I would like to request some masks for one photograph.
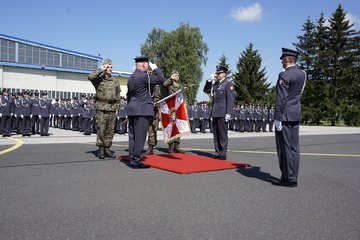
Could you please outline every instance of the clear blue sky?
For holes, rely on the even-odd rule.
[[[0,15],[1,33],[50,45],[94,55],[100,54],[104,58],[112,58],[115,70],[127,71],[132,72],[134,68],[133,57],[140,55],[140,45],[145,42],[148,34],[154,27],[170,31],[176,29],[181,22],[188,23],[194,27],[199,27],[203,36],[203,40],[209,47],[207,66],[203,66],[204,75],[197,97],[199,101],[209,99],[202,91],[204,81],[214,70],[220,57],[223,53],[228,59],[232,72],[236,72],[236,64],[240,55],[251,42],[261,55],[268,77],[268,82],[274,85],[281,68],[279,57],[281,53],[281,47],[293,48],[292,43],[297,41],[297,36],[302,34],[302,25],[309,17],[314,21],[323,13],[329,18],[340,2],[350,18],[355,24],[355,29],[360,30],[360,1],[354,0],[337,1],[333,0],[304,0],[300,1],[278,0],[241,1],[229,0],[217,1],[185,0],[178,1],[162,0],[104,1],[82,0],[13,0],[2,4],[2,10]]]

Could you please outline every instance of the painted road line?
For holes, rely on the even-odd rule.
[[[333,153],[335,154],[321,153],[300,153],[300,155],[305,156],[318,156],[337,157],[353,157],[360,158],[360,154],[339,154]],[[277,153],[278,152],[263,151],[259,151],[241,150],[228,150],[228,152],[239,153],[259,154],[269,154],[276,155]],[[182,146],[182,149],[190,151],[196,151],[213,152],[214,150],[215,149],[211,149],[191,148],[183,148]],[[128,145],[114,144],[113,145],[113,146],[122,147],[128,147]],[[95,144],[93,143],[87,142],[89,143],[82,143],[85,144]]]
[[[7,139],[15,141],[16,143],[15,145],[9,148],[2,151],[0,151],[0,155],[10,152],[17,149],[17,148],[21,147],[24,143],[22,140],[13,138],[7,138]]]

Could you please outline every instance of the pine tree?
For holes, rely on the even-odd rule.
[[[354,53],[356,49],[355,43],[356,37],[356,32],[353,28],[353,24],[349,24],[349,20],[346,20],[346,14],[340,4],[329,20],[330,24],[329,31],[330,35],[329,42],[329,54],[330,64],[327,71],[328,75],[329,93],[327,104],[328,108],[326,117],[332,126],[338,122],[341,115],[344,119],[348,113],[349,106],[353,103],[354,99],[352,99],[354,89],[350,87],[357,81],[355,78],[354,69],[356,69],[356,57]]]
[[[254,44],[250,43],[244,52],[242,52],[237,64],[237,72],[235,72],[233,76],[235,89],[237,93],[236,100],[239,103],[250,103],[267,104],[268,98],[267,94],[270,84],[266,83],[267,79],[266,75],[265,68],[261,68],[262,59],[260,55],[257,50],[253,50],[253,45]]]
[[[315,39],[316,32],[315,34],[316,27],[309,17],[303,25],[303,30],[304,34],[300,36],[297,36],[299,42],[294,44],[297,50],[300,53],[298,61],[298,64],[306,71],[308,79],[305,90],[302,97],[302,111],[303,117],[305,124],[312,121],[315,117],[317,110],[313,103],[317,102],[316,87],[316,79],[313,78],[314,69],[315,53],[316,46]]]

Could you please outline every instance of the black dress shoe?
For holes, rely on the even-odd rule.
[[[273,180],[272,185],[286,187],[292,188],[297,187],[297,182],[288,182],[278,181],[274,181]]]
[[[143,169],[150,168],[150,166],[145,164],[142,162],[134,161],[130,161],[130,166],[133,168],[139,169]]]

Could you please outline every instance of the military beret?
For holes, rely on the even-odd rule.
[[[217,65],[216,68],[216,73],[227,73],[228,72],[228,68],[226,68],[226,67],[221,65]]]
[[[39,96],[39,93],[37,92],[34,93],[35,96]]]
[[[148,62],[149,61],[148,57],[144,56],[138,56],[140,57],[136,57],[134,58],[135,62]]]
[[[42,94],[42,96],[47,95],[48,95],[47,91],[43,91]]]
[[[30,91],[28,90],[26,90],[22,93],[25,95],[29,95],[30,93]]]
[[[4,88],[2,91],[2,93],[7,92],[8,92],[8,89]]]
[[[285,56],[292,56],[296,58],[298,58],[299,52],[297,52],[297,51],[285,48],[282,48],[282,54],[280,58],[281,59]]]
[[[78,98],[77,97],[73,97],[74,100],[78,100]]]
[[[104,60],[102,65],[103,65],[107,64],[112,65],[112,60],[108,58]]]

